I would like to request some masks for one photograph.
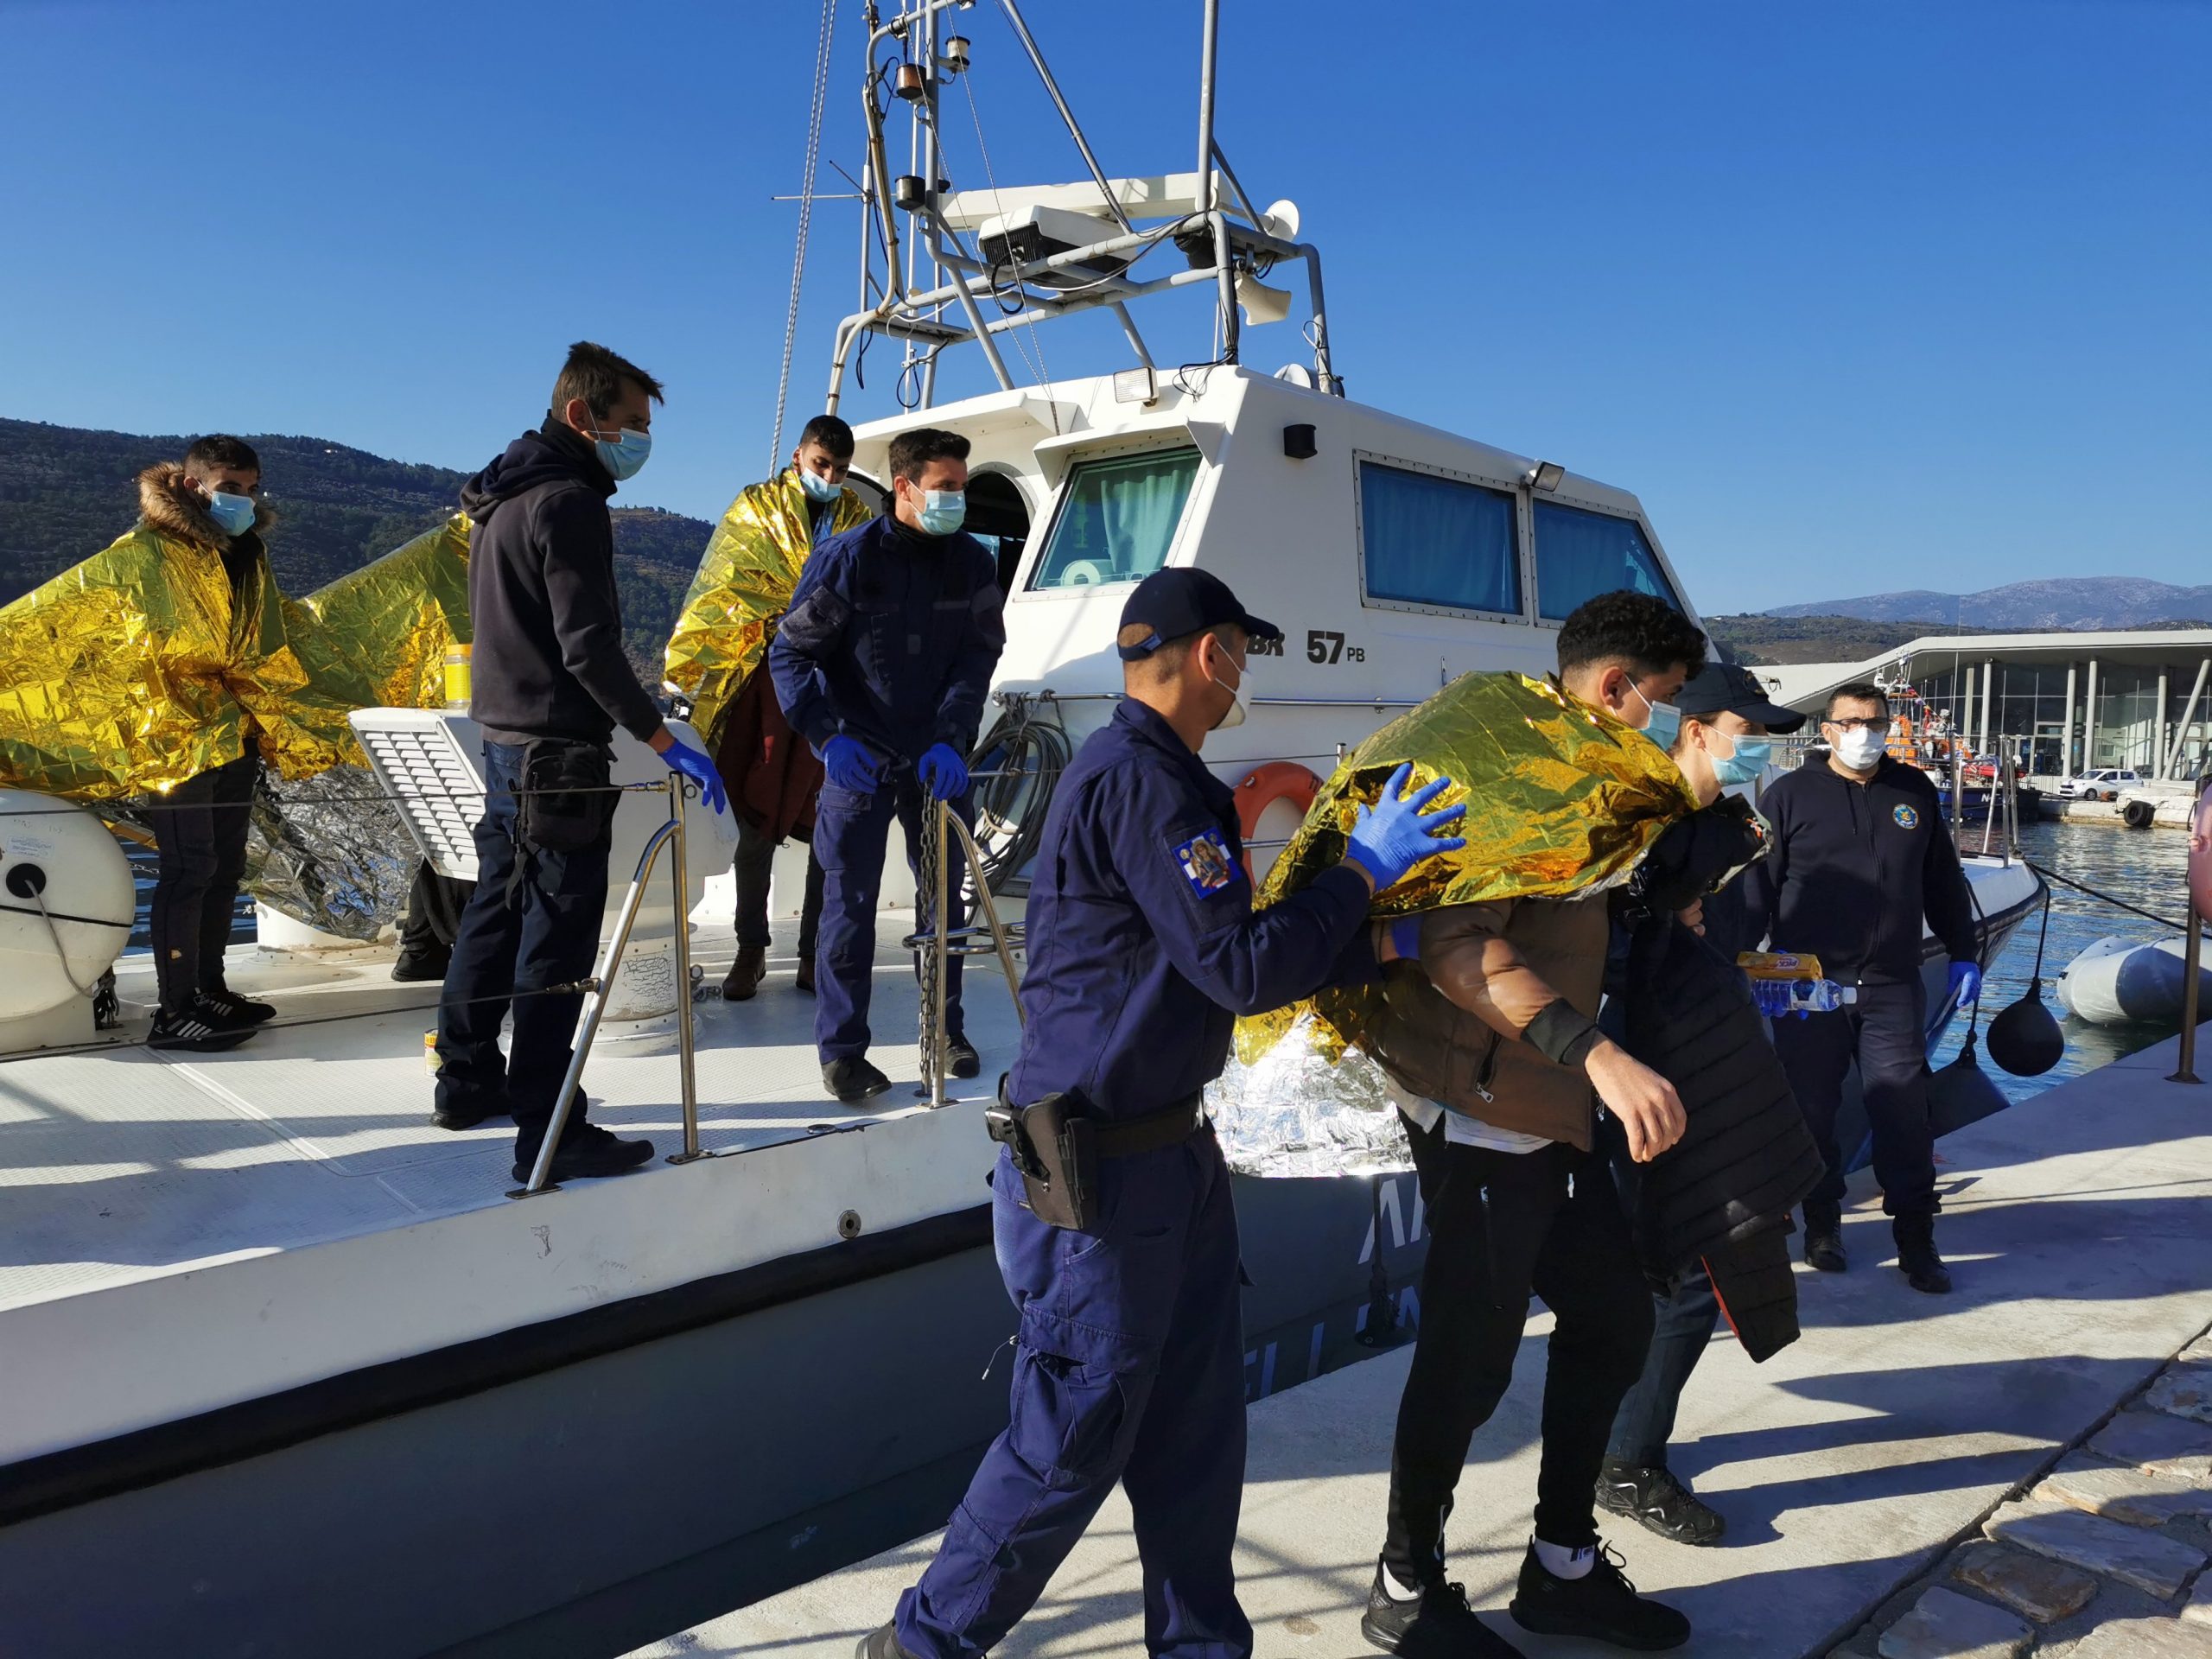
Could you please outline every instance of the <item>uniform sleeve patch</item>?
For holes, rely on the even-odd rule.
[[[1174,847],[1176,861],[1193,892],[1203,899],[1225,890],[1233,885],[1240,872],[1229,852],[1222,831],[1211,828]]]
[[[1901,827],[1907,830],[1916,828],[1919,821],[1918,813],[1913,806],[1904,804],[1899,804],[1893,807],[1892,816],[1896,823]]]

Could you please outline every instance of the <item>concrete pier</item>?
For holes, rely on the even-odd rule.
[[[1803,1339],[1762,1367],[1752,1367],[1724,1330],[1685,1396],[1673,1465],[1726,1516],[1730,1536],[1718,1549],[1679,1548],[1601,1514],[1637,1584],[1683,1608],[1696,1625],[1688,1651],[1707,1659],[1821,1655],[1847,1638],[2012,1497],[2039,1484],[2212,1324],[2212,1089],[2174,1084],[2171,1040],[1961,1130],[1939,1144],[1946,1209],[1938,1236],[1959,1287],[1946,1299],[1915,1294],[1895,1269],[1888,1229],[1862,1172],[1846,1223],[1848,1274],[1799,1274]],[[1409,1356],[1401,1350],[1255,1405],[1238,1569],[1261,1653],[1346,1656],[1368,1650],[1357,1629],[1382,1529],[1392,1423]],[[1612,1652],[1522,1633],[1503,1613],[1529,1528],[1547,1317],[1533,1320],[1513,1389],[1474,1444],[1450,1530],[1451,1570],[1498,1631],[1531,1656]],[[931,1537],[636,1650],[636,1659],[713,1655],[840,1659],[890,1611],[935,1547]],[[1139,1573],[1127,1509],[1117,1495],[1000,1655],[1063,1657],[1143,1651]]]

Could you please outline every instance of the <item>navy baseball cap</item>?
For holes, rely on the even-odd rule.
[[[1685,716],[1704,716],[1730,710],[1778,735],[1795,733],[1804,725],[1807,715],[1773,702],[1764,683],[1751,671],[1734,664],[1713,663],[1685,683],[1673,702]]]
[[[1117,645],[1118,655],[1124,661],[1140,660],[1166,643],[1223,624],[1236,624],[1253,639],[1281,640],[1281,628],[1247,612],[1227,585],[1211,573],[1192,567],[1159,569],[1140,582],[1125,604],[1120,621],[1123,632],[1140,623],[1151,631],[1139,644]]]

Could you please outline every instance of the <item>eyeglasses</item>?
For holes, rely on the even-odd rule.
[[[1889,715],[1873,717],[1847,717],[1832,719],[1825,722],[1847,733],[1863,730],[1885,734],[1892,727],[1892,720]]]

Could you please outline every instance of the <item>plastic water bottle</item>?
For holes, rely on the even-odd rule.
[[[1788,982],[1789,993],[1787,1012],[1802,1014],[1834,1011],[1857,1001],[1856,989],[1825,978]]]

